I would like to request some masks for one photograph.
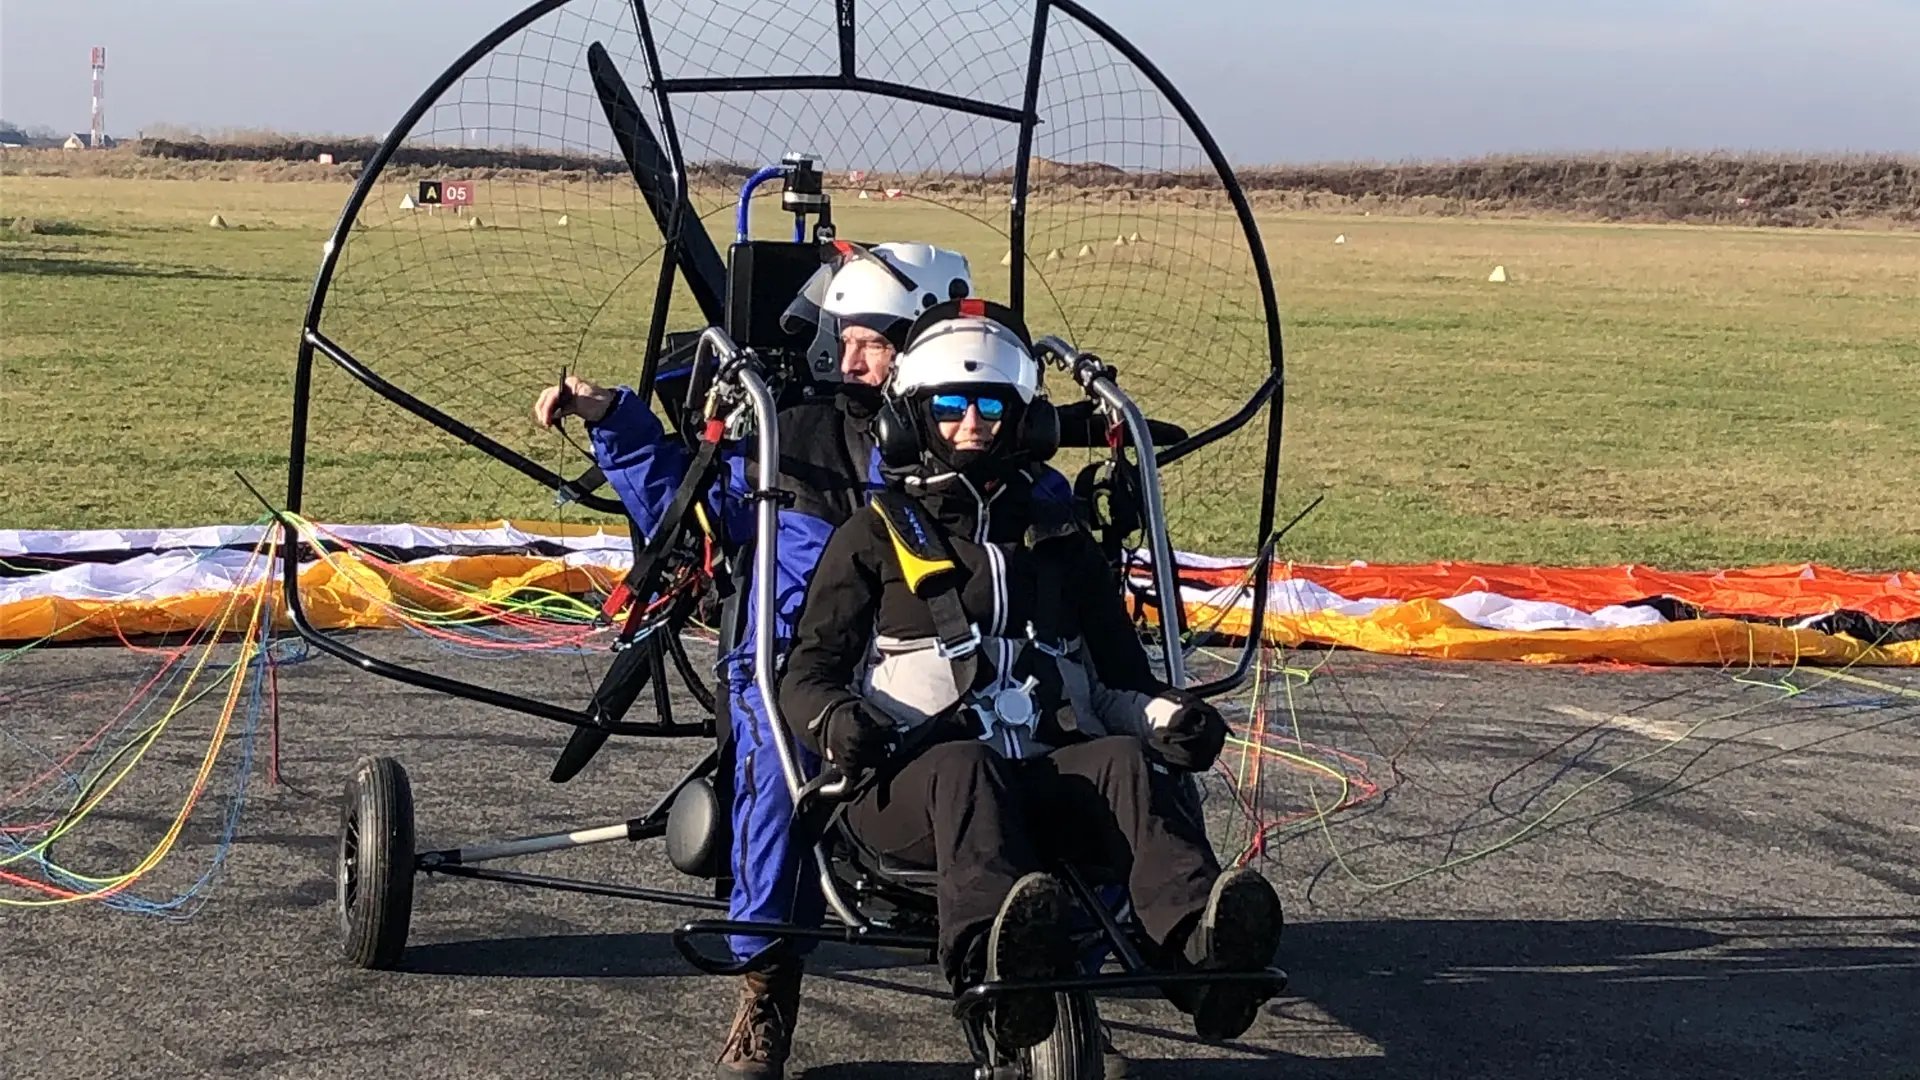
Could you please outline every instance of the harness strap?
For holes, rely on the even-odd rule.
[[[890,489],[874,491],[869,499],[887,530],[897,562],[908,587],[928,605],[938,640],[936,647],[942,657],[952,662],[956,687],[963,695],[972,690],[978,671],[978,652],[982,638],[977,626],[966,616],[959,593],[964,576],[942,529],[912,496]]]
[[[1063,615],[1066,603],[1065,588],[1070,564],[1065,542],[1078,532],[1069,512],[1063,508],[1057,514],[1039,510],[1036,522],[1028,529],[1024,538],[1025,545],[1034,555],[1038,564],[1035,604],[1030,622],[1032,639],[1051,655],[1060,655],[1066,640]]]
[[[854,481],[844,511],[850,514],[863,503],[862,495],[868,485],[871,472],[874,449],[872,439],[867,428],[843,412],[838,417],[842,438],[842,447],[846,454]]]
[[[1030,621],[1031,642],[1014,674],[1036,678],[1041,700],[1054,700],[1054,708],[1042,713],[1043,720],[1050,719],[1062,733],[1071,734],[1080,730],[1079,717],[1066,691],[1060,666],[1066,655],[1067,636],[1063,625],[1069,564],[1067,538],[1075,531],[1070,519],[1062,521],[1041,521],[1028,530],[1026,542],[1038,562],[1034,609]]]

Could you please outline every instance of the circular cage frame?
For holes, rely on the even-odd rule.
[[[1068,17],[1134,65],[1183,120],[1221,185],[1247,245],[1263,311],[1268,375],[1234,413],[1156,452],[1161,467],[1243,429],[1264,411],[1267,419],[1247,655],[1251,657],[1262,633],[1271,569],[1284,406],[1284,353],[1278,301],[1266,250],[1246,192],[1217,142],[1183,94],[1142,51],[1076,0],[1035,0],[1023,105],[1016,109],[895,82],[862,77],[857,72],[857,0],[832,0],[840,60],[838,73],[668,78],[663,71],[649,14],[649,0],[630,0],[661,131],[653,134],[624,78],[598,43],[588,53],[593,82],[627,167],[661,230],[663,244],[654,310],[636,393],[651,398],[677,276],[686,285],[709,326],[725,322],[725,260],[698,222],[672,103],[676,95],[749,91],[842,91],[887,97],[1020,125],[1008,212],[1009,308],[1025,313],[1027,208],[1048,28],[1055,15]],[[401,115],[364,166],[324,249],[303,320],[296,364],[285,506],[299,514],[305,487],[310,407],[316,354],[324,356],[378,396],[507,465],[537,483],[603,513],[624,515],[619,501],[592,492],[595,472],[569,480],[395,385],[327,336],[321,324],[341,255],[383,171],[440,98],[500,45],[573,0],[537,0],[481,38],[443,71]],[[285,595],[290,618],[302,638],[369,671],[402,682],[580,727],[604,727],[591,713],[418,670],[368,655],[311,624],[297,589],[299,541],[291,522],[283,522]],[[1239,682],[1241,671],[1198,690],[1221,693]],[[611,733],[646,734],[650,724],[619,724]]]

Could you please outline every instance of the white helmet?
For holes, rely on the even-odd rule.
[[[963,254],[928,244],[887,242],[869,249],[844,241],[833,241],[831,260],[812,276],[782,316],[782,327],[791,333],[815,331],[807,353],[817,377],[830,379],[837,370],[842,331],[849,325],[860,325],[886,336],[896,347],[903,346],[908,329],[930,306],[973,295],[970,265]]]
[[[1027,331],[1016,313],[992,302],[969,298],[939,305],[924,313],[911,329],[885,388],[886,401],[875,417],[873,432],[885,467],[890,470],[923,470],[931,466],[945,474],[964,473],[976,467],[996,468],[1045,461],[1059,448],[1059,416],[1041,392],[1040,366],[1032,352]],[[1006,403],[1007,415],[990,449],[957,451],[932,429],[939,394],[948,392],[967,393],[976,400],[990,395]]]
[[[840,248],[848,257],[828,282],[820,305],[823,312],[838,319],[856,321],[884,333],[888,328],[877,323],[912,322],[928,309],[943,302],[972,296],[973,285],[969,263],[962,253],[923,243],[887,242],[864,251],[849,243]]]
[[[1014,390],[1023,404],[1031,404],[1039,388],[1039,366],[1016,332],[988,317],[975,315],[961,315],[921,328],[910,346],[895,361],[890,392],[903,399],[926,389],[985,384],[1008,386]]]

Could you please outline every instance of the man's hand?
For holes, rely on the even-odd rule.
[[[875,712],[863,703],[853,702],[834,709],[825,722],[821,743],[829,761],[843,771],[872,769],[884,763],[893,754],[898,738],[898,731],[890,718]]]
[[[546,387],[537,398],[533,408],[534,421],[543,427],[551,428],[569,416],[577,416],[590,425],[601,421],[612,407],[616,397],[616,393],[577,376],[567,375],[562,384]]]

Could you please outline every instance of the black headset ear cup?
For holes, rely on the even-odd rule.
[[[917,427],[910,416],[903,415],[896,400],[888,399],[878,410],[872,423],[872,432],[884,466],[896,469],[910,468],[920,463],[923,448]]]
[[[1059,449],[1062,437],[1060,420],[1056,407],[1046,398],[1036,397],[1027,407],[1022,426],[1022,451],[1030,462],[1038,463],[1050,460]]]

